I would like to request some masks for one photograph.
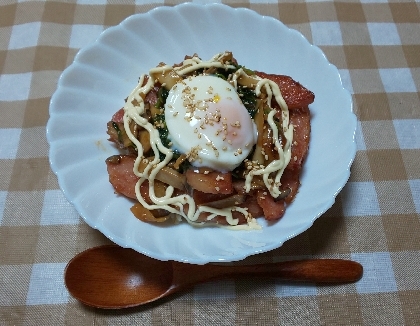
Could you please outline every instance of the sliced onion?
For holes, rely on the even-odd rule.
[[[182,80],[182,76],[181,78],[173,69],[167,69],[169,70],[165,70],[162,72],[154,73],[152,76],[153,79],[156,80],[168,90],[170,90],[178,81]]]
[[[264,164],[264,156],[262,155],[263,137],[264,118],[263,101],[259,100],[257,100],[257,111],[255,115],[254,121],[257,127],[258,135],[256,147],[253,154],[252,161],[256,161],[260,164]]]
[[[226,198],[203,204],[202,206],[206,206],[219,209],[226,208],[234,206],[241,204],[245,201],[246,196],[245,195],[235,194],[237,195],[230,196]]]
[[[273,199],[276,201],[278,201],[285,198],[291,193],[292,189],[288,187],[288,188],[285,189],[281,191],[279,196]]]
[[[186,178],[185,176],[174,169],[166,166],[161,169],[157,174],[156,179],[175,188],[182,190],[186,190]],[[139,172],[143,172],[146,167],[148,163],[143,160],[142,160],[139,165]],[[151,157],[146,160],[149,161],[153,160],[153,157]]]
[[[251,76],[246,74],[242,74],[238,77],[237,81],[239,85],[249,87],[247,88],[255,89],[257,84],[258,83],[260,79],[257,79],[256,76]]]
[[[150,139],[150,135],[148,131],[146,130],[141,130],[139,133],[138,138],[143,148],[143,152],[146,153],[151,150]]]
[[[155,217],[153,213],[149,210],[139,203],[135,203],[130,209],[134,216],[140,220],[146,222],[153,222],[153,223],[157,222],[159,223],[167,221],[170,217],[170,216],[167,211],[159,209],[158,212],[155,212],[157,216]],[[167,216],[161,216],[161,215],[166,212]]]
[[[177,189],[184,190],[186,189],[186,180],[185,176],[174,169],[173,169],[169,167],[163,167],[157,174],[156,178],[161,181],[170,185]]]
[[[176,170],[178,170],[180,166],[187,158],[188,157],[184,154],[181,154],[177,160],[175,162],[173,166]]]
[[[266,189],[266,186],[264,182],[261,177],[261,176],[256,175],[258,176],[254,176],[251,182],[251,186],[250,189],[251,191],[255,190],[259,190]],[[245,180],[238,180],[233,183],[233,185],[234,189],[240,194],[245,194]]]

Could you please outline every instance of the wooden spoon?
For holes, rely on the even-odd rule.
[[[126,308],[145,304],[205,281],[233,277],[273,277],[289,281],[302,281],[318,283],[342,283],[355,282],[361,278],[364,268],[358,263],[353,261],[336,259],[314,259],[273,263],[248,266],[217,265],[213,264],[199,265],[169,261],[159,261],[143,255],[131,249],[127,249],[114,245],[106,245],[89,249],[75,256],[68,264],[65,271],[65,284],[71,295],[83,303],[90,306],[107,309]]]

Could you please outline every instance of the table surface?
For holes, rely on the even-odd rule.
[[[332,286],[289,284],[274,280],[229,280],[201,285],[165,300],[137,308],[119,311],[105,311],[86,307],[70,296],[63,283],[63,272],[67,263],[75,254],[93,246],[110,243],[103,235],[87,226],[64,197],[50,168],[45,128],[49,117],[49,102],[62,71],[69,66],[80,48],[94,41],[104,29],[117,24],[130,15],[147,11],[160,5],[175,5],[177,2],[105,1],[12,1],[2,0],[0,7],[0,325],[126,325],[130,324],[147,325],[177,324],[182,325],[275,325],[418,325],[420,321],[420,95],[420,2],[375,0],[286,2],[280,1],[224,1],[234,7],[247,7],[267,16],[271,16],[302,33],[309,41],[322,49],[329,61],[339,69],[344,86],[352,95],[358,121],[356,135],[357,151],[349,182],[338,196],[334,205],[305,232],[284,244],[280,249],[246,259],[253,264],[285,256],[349,258],[364,264],[364,277],[355,284]]]

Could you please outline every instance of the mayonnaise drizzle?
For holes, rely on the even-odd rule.
[[[201,213],[208,213],[207,220],[211,220],[218,216],[224,216],[229,226],[223,226],[232,229],[261,229],[261,227],[244,208],[234,206],[229,208],[219,209],[201,205],[197,207],[192,197],[186,194],[173,197],[174,189],[171,185],[167,187],[165,195],[161,197],[156,196],[154,184],[157,173],[170,162],[173,156],[173,151],[162,144],[158,131],[146,118],[142,117],[146,110],[143,98],[153,87],[156,81],[149,77],[144,85],[146,76],[142,74],[137,85],[128,97],[124,109],[124,128],[129,138],[135,145],[138,151],[133,170],[135,174],[139,179],[135,187],[136,198],[147,210],[164,209],[174,214],[181,215],[190,223],[196,225],[201,225],[205,222],[196,222]],[[280,179],[291,158],[291,145],[293,137],[293,126],[289,124],[289,114],[287,105],[282,96],[278,85],[269,79],[263,79],[256,76],[251,76],[256,81],[255,92],[258,98],[263,91],[267,96],[267,104],[271,109],[267,121],[273,132],[273,141],[280,158],[271,162],[265,167],[251,170],[246,176],[245,183],[245,191],[250,192],[253,176],[262,175],[265,184],[271,195],[276,198],[280,195]],[[199,69],[212,67],[228,69],[234,69],[235,66],[226,64],[222,61],[226,53],[214,55],[209,61],[204,61],[196,56],[183,61],[182,65],[175,67],[163,65],[150,69],[149,74],[164,73],[170,69],[180,76],[184,76]],[[147,130],[150,136],[150,144],[154,154],[154,159],[149,161],[143,172],[139,172],[139,166],[144,157],[143,147],[131,131],[129,125],[133,121]],[[270,107],[273,95],[282,110],[282,127],[286,142],[284,148],[282,148],[278,129],[273,116],[278,112]],[[145,180],[149,180],[149,196],[153,204],[147,204],[140,192],[140,186]],[[238,79],[242,76],[249,77],[243,69],[239,69],[228,79],[237,90]],[[247,220],[247,225],[238,225],[238,219],[233,217],[233,211],[237,211],[243,214]],[[159,157],[160,152],[165,155],[164,161],[160,161]],[[188,209],[184,213],[184,206],[188,204]],[[274,180],[269,176],[275,172]]]
[[[266,103],[271,109],[270,113],[268,114],[267,121],[273,132],[273,141],[279,156],[279,160],[273,160],[270,164],[263,168],[251,170],[246,176],[245,183],[245,191],[249,192],[251,188],[251,184],[252,180],[255,175],[262,175],[265,184],[271,195],[276,198],[281,194],[280,187],[280,179],[286,167],[289,163],[291,158],[291,145],[293,137],[293,126],[289,124],[289,111],[286,103],[277,84],[269,79],[263,79],[256,76],[251,77],[257,81],[255,88],[255,92],[258,98],[264,89],[267,95],[267,99]],[[279,105],[282,111],[282,125],[283,131],[286,141],[284,148],[282,148],[279,138],[279,131],[273,117],[277,112],[275,109],[271,108],[271,102],[273,94],[276,101]],[[248,76],[241,68],[234,73],[233,82],[237,89],[237,81],[240,76]],[[274,180],[270,179],[270,173],[277,172]]]

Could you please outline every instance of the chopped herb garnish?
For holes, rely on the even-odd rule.
[[[123,142],[121,130],[116,122],[112,121],[112,127],[116,130],[118,138],[118,141],[122,143]]]
[[[256,113],[257,109],[256,107],[257,97],[252,89],[238,85],[237,91],[244,105],[248,111],[252,119],[253,119]]]
[[[160,139],[161,139],[162,145],[168,148],[170,147],[169,132],[166,124],[164,110],[164,106],[166,102],[169,92],[165,87],[160,87],[158,94],[158,99],[155,107],[162,110],[162,113],[156,114],[152,119],[152,123],[158,131]],[[160,153],[160,160],[164,160],[165,156],[163,153]]]
[[[155,105],[156,108],[160,108],[163,109],[166,102],[167,97],[169,93],[169,91],[164,87],[160,87],[159,91],[158,92],[158,99],[156,104]]]

